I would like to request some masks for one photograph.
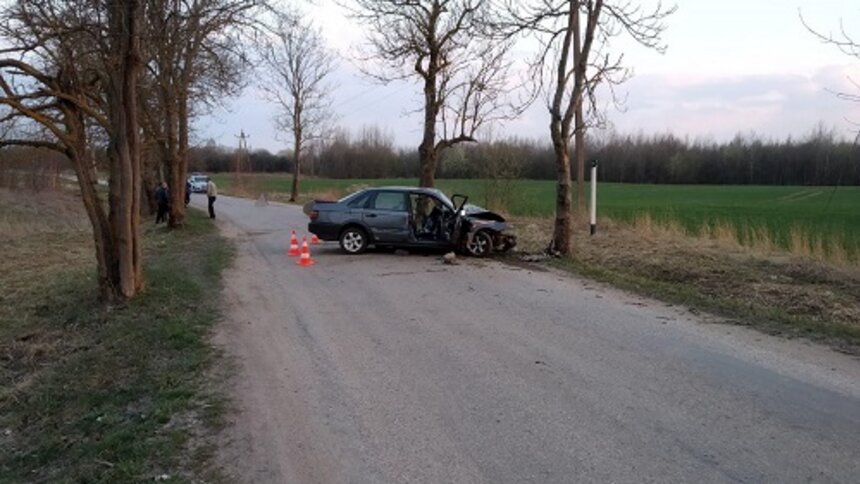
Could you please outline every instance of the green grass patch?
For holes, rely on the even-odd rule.
[[[217,306],[221,273],[231,261],[232,247],[202,215],[191,210],[186,229],[174,231],[148,226],[145,231],[146,291],[127,305],[106,308],[96,301],[95,273],[90,235],[80,232],[68,233],[60,241],[43,235],[23,236],[4,246],[0,286],[14,288],[0,300],[0,378],[0,482],[152,482],[155,477],[167,474],[172,482],[206,478],[206,461],[212,449],[192,436],[217,424],[224,407],[223,398],[207,384],[206,371],[217,356],[208,341],[209,333],[219,316]],[[9,257],[23,262],[17,271],[8,265]]]
[[[739,186],[735,185],[645,185],[602,183],[599,188],[599,216],[632,223],[645,216],[657,223],[677,224],[690,235],[709,235],[716,226],[728,227],[731,234],[722,234],[749,246],[772,246],[798,253],[828,258],[838,261],[860,259],[860,187]],[[440,179],[436,185],[448,194],[459,193],[468,194],[474,203],[503,211],[513,216],[544,217],[554,214],[555,186],[553,181],[535,180],[454,180]],[[302,181],[302,192],[307,195],[322,194],[331,197],[345,194],[348,190],[359,186],[416,185],[417,179],[327,179],[309,178]],[[289,193],[291,178],[288,174],[251,175],[256,191],[271,193]],[[229,194],[235,179],[230,174],[223,174],[213,178]]]

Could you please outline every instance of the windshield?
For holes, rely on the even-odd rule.
[[[447,205],[448,207],[453,209],[456,208],[453,203],[442,191],[437,189],[438,190],[434,190],[435,195]]]

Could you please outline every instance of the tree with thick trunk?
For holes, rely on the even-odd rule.
[[[551,86],[546,90],[550,120],[550,133],[556,160],[557,186],[556,213],[553,237],[548,248],[548,252],[566,255],[571,251],[571,223],[572,211],[570,141],[573,137],[576,163],[577,197],[577,212],[583,212],[585,205],[584,167],[585,163],[585,135],[588,127],[602,124],[605,120],[596,100],[597,88],[600,84],[617,85],[630,78],[630,71],[621,65],[622,55],[613,56],[608,52],[610,39],[625,32],[639,44],[662,51],[661,34],[665,30],[664,19],[675,11],[674,7],[666,9],[658,2],[652,11],[646,11],[633,0],[537,0],[529,2],[505,0],[506,19],[497,25],[510,36],[525,33],[538,39],[541,47],[532,64],[532,71],[538,87]],[[543,82],[548,77],[552,82]]]
[[[66,154],[74,167],[86,211],[93,228],[100,292],[104,301],[123,301],[133,297],[143,288],[143,280],[139,222],[139,208],[141,201],[139,135],[136,88],[141,64],[139,53],[139,25],[142,6],[138,0],[91,1],[85,0],[42,1],[37,5],[23,0],[10,5],[1,13],[0,34],[6,46],[0,59],[0,104],[9,110],[0,122],[15,124],[11,131],[21,137],[5,137],[0,145],[25,145],[47,147]],[[97,189],[99,178],[93,156],[91,131],[102,131],[107,139],[110,170],[107,205]]]
[[[330,92],[334,89],[327,81],[335,67],[334,58],[325,46],[321,34],[311,23],[306,21],[296,12],[290,12],[280,17],[272,38],[263,46],[261,54],[265,68],[259,84],[267,99],[276,104],[279,112],[275,119],[278,130],[291,132],[294,155],[293,172],[290,201],[298,200],[305,144],[320,138],[332,120]]]
[[[366,63],[364,70],[370,76],[383,82],[399,80],[418,80],[423,91],[423,134],[418,149],[420,162],[419,185],[433,188],[440,155],[446,149],[462,142],[476,142],[479,128],[496,120],[509,119],[520,114],[526,103],[516,104],[510,100],[511,89],[507,53],[512,43],[496,38],[492,31],[491,4],[489,0],[358,0],[348,5],[354,18],[368,26],[367,36],[369,52],[362,56]]]

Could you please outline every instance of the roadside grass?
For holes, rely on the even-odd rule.
[[[150,226],[145,229],[146,292],[125,306],[104,307],[97,302],[91,237],[80,210],[68,209],[81,203],[69,194],[32,195],[0,193],[0,206],[17,233],[0,232],[0,287],[0,443],[0,482],[143,482],[168,475],[166,482],[218,479],[206,464],[214,449],[207,442],[208,431],[218,426],[226,403],[204,375],[217,356],[207,337],[218,316],[217,303],[221,271],[231,262],[232,248],[205,218],[192,210],[186,228],[177,232]],[[55,213],[66,214],[51,223]]]
[[[860,263],[860,187],[743,186],[729,185],[646,185],[601,183],[598,189],[599,201],[599,216],[634,225],[647,219],[651,225],[673,226],[687,235],[697,237],[718,235],[737,244],[754,248],[772,246],[788,252],[840,263]],[[463,193],[470,196],[473,203],[517,217],[548,217],[554,214],[555,184],[550,180],[461,180],[439,179],[436,185],[448,194]],[[246,175],[238,179],[232,174],[220,174],[213,177],[226,194],[232,193],[253,198],[265,192],[270,200],[287,201],[292,177],[287,174],[260,174]],[[365,186],[403,185],[416,186],[417,179],[337,179],[303,178],[301,203],[314,198],[335,199]]]

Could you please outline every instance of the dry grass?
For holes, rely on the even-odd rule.
[[[571,262],[579,271],[655,296],[723,313],[745,323],[763,327],[766,331],[834,336],[837,346],[849,341],[855,350],[860,348],[860,270],[859,266],[833,263],[832,252],[826,261],[816,255],[828,250],[819,242],[805,245],[806,256],[779,250],[764,231],[746,234],[756,240],[753,248],[741,244],[738,235],[728,226],[717,224],[695,237],[689,237],[677,224],[661,224],[647,218],[642,218],[631,224],[603,220],[595,237],[589,237],[586,222],[577,222],[574,237],[574,251]],[[514,220],[519,240],[519,251],[537,252],[546,247],[552,230],[553,220],[548,218],[519,218]]]
[[[62,234],[82,232],[87,232],[90,228],[80,200],[68,191],[48,191],[36,192],[24,190],[16,191],[5,189],[0,189],[0,207],[4,207],[0,214],[0,241],[9,241],[24,237],[45,234]]]
[[[860,269],[860,259],[852,257],[846,249],[846,242],[841,238],[831,236],[826,240],[822,237],[810,233],[798,226],[791,227],[789,238],[789,247],[783,249],[766,226],[755,226],[739,229],[725,220],[703,225],[697,233],[692,234],[676,220],[656,220],[646,213],[637,216],[628,226],[635,232],[641,236],[649,238],[659,237],[677,239],[694,239],[701,243],[712,242],[733,250],[744,250],[767,256],[793,256],[838,266],[851,266]]]
[[[196,213],[189,214],[189,223],[181,232],[145,226],[147,290],[126,305],[104,307],[97,303],[92,236],[80,201],[71,193],[10,192],[0,189],[0,211],[4,216],[0,242],[0,482],[150,482],[163,472],[182,482],[211,482],[215,479],[202,477],[209,454],[204,426],[214,426],[223,407],[222,398],[206,389],[203,373],[215,356],[208,342],[209,331],[217,318],[217,301],[207,296],[218,291],[220,272],[229,263],[230,251],[209,220]]]

